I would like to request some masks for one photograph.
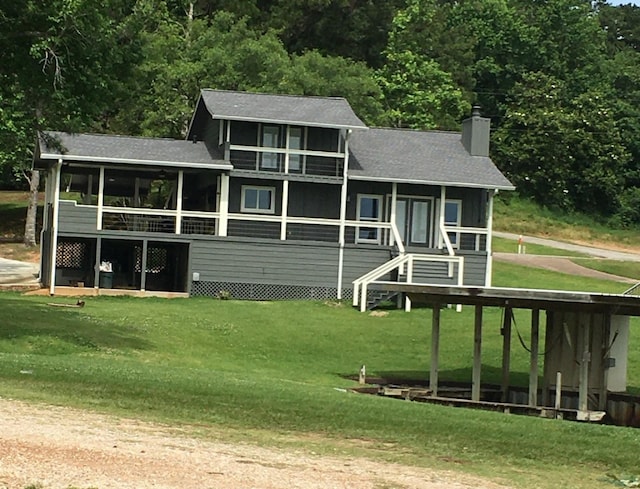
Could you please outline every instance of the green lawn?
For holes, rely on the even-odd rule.
[[[527,242],[523,243],[527,254],[538,255],[565,256],[572,257],[582,257],[587,256],[581,253],[551,247]],[[518,253],[518,241],[499,237],[493,237],[492,242],[492,249],[494,252],[513,253]]]
[[[605,473],[639,473],[637,451],[640,441],[639,430],[573,423],[406,402],[348,393],[339,390],[356,384],[350,379],[364,363],[369,375],[425,379],[429,368],[430,310],[417,308],[409,314],[394,309],[381,318],[359,313],[347,305],[313,302],[256,302],[222,301],[205,298],[180,299],[88,298],[85,309],[48,307],[50,301],[71,302],[62,298],[29,297],[4,292],[0,296],[0,377],[2,396],[81,407],[182,424],[198,425],[198,431],[216,430],[216,436],[309,449],[322,453],[357,455],[472,473],[520,487],[598,487]],[[461,314],[449,309],[443,311],[441,379],[469,381],[471,377],[473,310],[466,307]],[[498,382],[500,377],[501,311],[491,308],[485,313],[483,347],[483,382]],[[529,354],[514,340],[513,381],[526,386]],[[561,276],[526,269],[532,284],[580,287],[585,282],[560,282]],[[630,385],[640,388],[640,344],[630,354]],[[506,264],[496,264],[497,285],[512,285],[518,272]],[[528,315],[519,313],[516,322],[524,341],[528,342]],[[596,280],[586,285],[599,290],[612,290],[620,285]]]

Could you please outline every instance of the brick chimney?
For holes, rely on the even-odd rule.
[[[480,111],[480,106],[474,105],[472,109],[472,113],[471,117],[464,120],[462,124],[462,143],[467,151],[473,156],[489,156],[490,120],[489,118],[482,117]]]

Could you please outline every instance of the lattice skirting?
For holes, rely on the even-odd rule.
[[[293,285],[270,284],[234,283],[228,282],[192,281],[191,296],[204,296],[219,297],[224,296],[233,299],[256,300],[335,300],[337,295],[337,289],[329,287],[320,287]],[[342,299],[349,300],[353,297],[353,289],[343,289]]]

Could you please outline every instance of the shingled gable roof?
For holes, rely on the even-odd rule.
[[[513,186],[488,157],[471,156],[463,146],[460,133],[452,132],[372,128],[368,131],[353,133],[349,145],[350,151],[349,178],[359,180],[385,181],[496,189],[513,190]]]
[[[60,132],[47,132],[39,135],[34,162],[36,167],[47,167],[47,160],[57,160],[62,157],[66,161],[100,162],[162,166],[177,166],[224,169],[231,169],[232,165],[224,161],[223,156],[215,149],[208,149],[203,142],[198,143],[182,140],[120,136],[97,134],[72,134]],[[47,141],[54,141],[50,145]]]
[[[367,126],[356,116],[346,99],[339,97],[322,97],[282,95],[215,90],[206,89],[201,91],[198,110],[202,102],[211,116],[217,119],[236,120],[335,128],[366,130]]]

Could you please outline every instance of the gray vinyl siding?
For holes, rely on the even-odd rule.
[[[97,207],[88,207],[76,205],[74,202],[64,201],[59,201],[59,211],[58,228],[60,232],[78,233],[95,232],[97,229]]]
[[[192,272],[199,273],[200,281],[240,283],[272,284],[337,287],[338,254],[338,246],[306,245],[301,243],[236,239],[228,238],[223,240],[201,241],[197,240],[192,243],[191,255],[192,259],[191,268]]]
[[[344,252],[343,279],[343,287],[347,288],[352,286],[352,281],[358,278],[390,260],[392,258],[390,249],[386,247],[379,247],[363,245],[357,246],[346,246]],[[379,280],[389,280],[391,276],[387,275],[380,278]]]
[[[200,139],[204,140],[207,146],[218,147],[219,145],[219,128],[222,121],[208,118],[202,130],[202,134],[197,136],[199,140]]]
[[[299,182],[291,182],[289,188],[289,199],[288,212],[289,216],[316,218],[320,218],[339,219],[340,213],[340,206],[341,188],[337,185],[330,185],[314,184]]]
[[[453,273],[451,277],[448,276],[448,263],[444,262],[421,262],[415,261],[412,281],[415,283],[442,285],[457,285],[458,269],[457,263],[453,265]],[[463,286],[483,286],[485,283],[485,279],[487,260],[487,254],[483,252],[479,252],[459,250],[457,256],[464,256]],[[439,254],[437,250],[429,250],[427,253]],[[418,251],[424,254],[425,251]]]

